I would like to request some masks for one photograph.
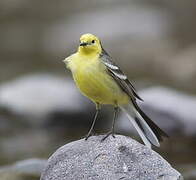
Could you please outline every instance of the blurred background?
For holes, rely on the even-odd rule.
[[[39,179],[40,172],[47,159],[57,148],[66,143],[84,137],[90,127],[95,111],[94,105],[79,93],[72,80],[70,72],[66,68],[62,61],[66,57],[75,52],[78,46],[80,34],[92,33],[101,38],[103,46],[133,82],[144,102],[140,104],[145,112],[163,129],[169,134],[170,138],[163,142],[161,148],[155,150],[161,154],[172,166],[181,172],[186,179],[196,179],[196,65],[196,0],[123,0],[119,1],[115,0],[74,0],[70,1],[62,0],[51,1],[23,0],[0,0],[0,7],[0,167],[0,180]],[[112,108],[107,106],[102,109],[95,128],[95,133],[104,133],[108,131],[111,125],[112,113]],[[129,122],[123,114],[119,114],[116,126],[116,132],[131,136],[141,141]]]

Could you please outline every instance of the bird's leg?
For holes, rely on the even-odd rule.
[[[85,140],[86,140],[92,135],[92,131],[96,121],[98,114],[100,110],[100,104],[98,103],[96,103],[96,112],[94,117],[93,122],[90,129],[89,130],[87,136],[86,134]]]
[[[111,135],[115,138],[114,134],[114,130],[115,122],[117,116],[118,110],[119,109],[118,106],[115,106],[114,109],[114,114],[112,124],[112,128],[111,129],[101,141],[103,141],[110,135]]]

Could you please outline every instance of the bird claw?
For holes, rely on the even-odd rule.
[[[85,140],[89,140],[87,139],[92,136],[91,132],[89,135],[88,133],[85,137]]]
[[[111,131],[107,133],[105,137],[102,138],[101,142],[102,142],[111,135],[112,135],[113,138],[115,138],[114,132],[112,131]]]

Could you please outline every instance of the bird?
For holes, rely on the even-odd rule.
[[[151,120],[142,110],[138,105],[137,101],[144,101],[138,94],[136,90],[133,85],[117,64],[114,61],[110,55],[105,51],[99,38],[93,34],[87,33],[88,34],[83,34],[80,38],[79,46],[77,52],[71,55],[63,60],[67,67],[71,72],[76,85],[79,89],[83,95],[90,99],[95,104],[96,108],[96,112],[91,126],[85,139],[86,140],[91,136],[97,117],[100,111],[102,105],[112,105],[114,109],[114,112],[111,130],[103,137],[102,141],[104,141],[107,137],[111,135],[115,138],[114,132],[115,122],[119,109],[126,113],[130,121],[137,131],[146,146],[150,148],[152,147],[152,145],[159,147],[163,137],[168,137],[168,135]]]

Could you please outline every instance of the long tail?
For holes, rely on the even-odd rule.
[[[147,146],[151,148],[151,144],[156,146],[159,147],[160,145],[160,143],[158,143],[164,139],[161,137],[168,137],[168,135],[155,124],[140,108],[137,104],[136,102],[129,103],[131,104],[120,106],[120,107],[126,114],[133,125],[139,134],[143,141],[146,145]]]

